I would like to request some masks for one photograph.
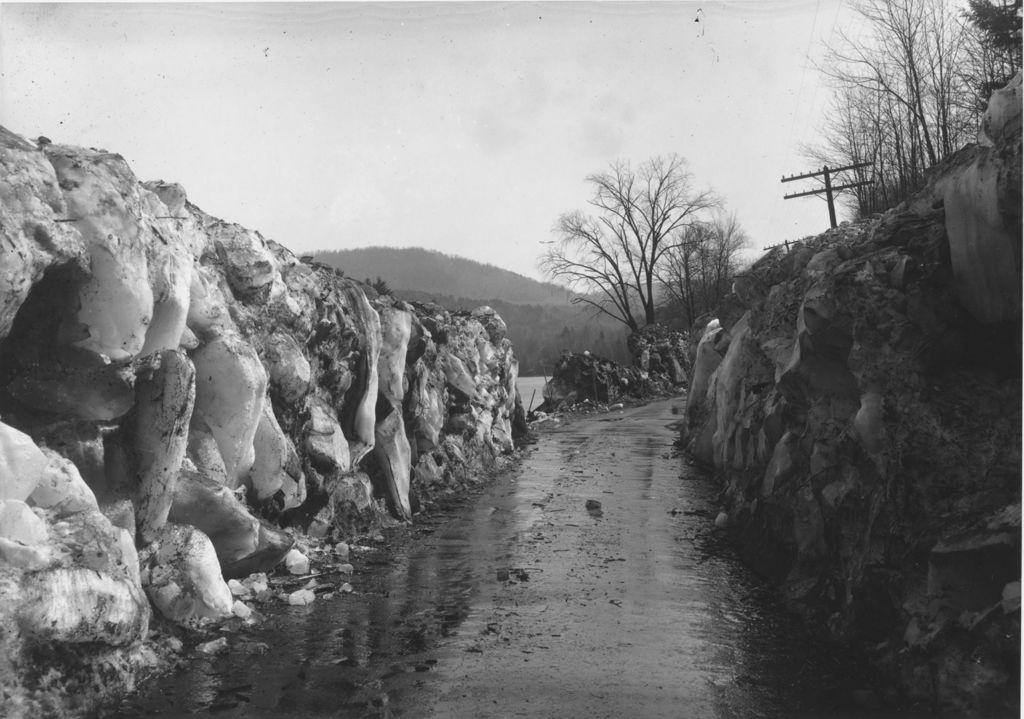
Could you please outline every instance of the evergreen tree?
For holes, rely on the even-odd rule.
[[[968,0],[968,8],[962,14],[977,32],[982,46],[975,54],[974,80],[981,103],[996,89],[1003,86],[1022,66],[1022,19],[1021,15],[1023,0]]]

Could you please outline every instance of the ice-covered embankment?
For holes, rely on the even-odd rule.
[[[832,636],[859,646],[880,669],[877,683],[883,699],[916,701],[999,717],[1016,711],[1020,644],[1021,419],[1021,101],[1019,76],[989,107],[983,144],[966,148],[934,169],[926,190],[881,217],[841,227],[768,254],[743,276],[696,348],[684,436],[691,454],[713,467],[724,484],[723,521],[733,530],[750,561],[780,586],[785,596]]]
[[[325,265],[304,261],[259,234],[209,216],[187,201],[181,186],[160,182],[140,183],[118,154],[24,139],[0,127],[0,597],[0,713],[50,712],[72,707],[130,683],[134,669],[152,659],[146,631],[157,618],[189,626],[230,616],[236,604],[225,580],[274,568],[291,548],[297,531],[336,540],[379,525],[387,515],[408,520],[421,503],[475,481],[479,469],[512,450],[517,365],[501,319],[486,307],[467,315],[380,297]]]

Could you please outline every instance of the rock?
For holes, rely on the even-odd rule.
[[[1020,611],[1021,607],[1021,582],[1019,581],[1010,582],[1005,585],[1002,592],[1002,599],[1001,603],[1003,611],[1007,614],[1011,614]]]
[[[232,336],[220,336],[211,340],[193,354],[196,375],[195,412],[208,426],[216,441],[226,470],[228,486],[233,489],[240,485],[252,467],[255,460],[253,441],[261,418],[267,385],[266,373],[254,349],[240,338]]]
[[[67,223],[58,223],[54,220],[67,217],[67,207],[52,166],[44,154],[19,137],[0,127],[0,337],[8,337],[15,317],[31,290],[51,267],[78,259],[77,264],[84,265],[85,248],[80,234]]]
[[[189,423],[195,401],[196,383],[193,365],[184,354],[176,350],[166,350],[159,355],[159,363],[148,379],[140,379],[136,386],[137,404],[132,414],[125,422],[131,464],[135,481],[136,516],[139,533],[145,543],[153,540],[165,523],[174,500],[177,478],[186,452]]]
[[[131,358],[140,352],[144,344],[146,328],[151,324],[154,298],[150,282],[145,240],[147,236],[139,219],[143,212],[135,181],[123,158],[117,155],[50,144],[44,148],[64,194],[68,215],[76,218],[75,227],[81,233],[89,258],[90,277],[78,288],[79,309],[76,318],[82,326],[84,337],[76,341],[76,345],[117,361]]]
[[[350,521],[363,516],[375,516],[375,507],[371,480],[365,472],[354,472],[346,475],[330,477],[325,485],[328,496],[328,504],[322,517],[325,531],[328,525],[332,525],[343,531],[347,531],[344,518],[348,517]]]
[[[589,511],[600,510],[602,509],[602,505],[600,501],[592,499],[588,499],[585,504],[585,508]]]
[[[223,578],[213,544],[206,535],[193,527],[168,523],[161,529],[156,538],[156,548],[145,562],[144,584],[147,593],[156,608],[167,618],[176,623],[187,626],[194,625],[205,619],[222,619],[230,616],[234,600]]]
[[[310,363],[296,341],[288,333],[276,332],[269,337],[265,346],[263,357],[272,387],[278,391],[286,402],[297,403],[306,395],[312,380],[312,373]]]
[[[30,368],[20,371],[7,387],[7,391],[23,404],[40,411],[87,420],[102,421],[114,420],[126,414],[134,404],[135,398],[132,386],[133,377],[128,369],[112,364],[104,358],[89,351],[75,348],[61,348],[48,356],[33,362]]]
[[[146,189],[155,194],[164,205],[169,216],[176,217],[184,217],[186,213],[187,194],[184,187],[179,183],[158,180],[144,182],[143,185]]]
[[[263,573],[255,573],[245,578],[244,585],[255,595],[259,595],[269,590],[267,574]]]
[[[876,390],[862,393],[860,408],[854,418],[853,425],[857,435],[865,451],[873,455],[880,455],[884,450],[886,444],[883,401],[881,394]]]
[[[404,379],[406,358],[412,326],[412,313],[386,305],[379,310],[382,338],[380,353],[378,360],[378,393],[394,406],[400,407],[405,394]]]
[[[281,491],[282,495],[282,509],[285,510],[301,506],[306,501],[307,491],[305,475],[297,467],[297,457],[293,460],[290,455],[295,449],[290,447],[290,453],[289,465],[283,478]],[[295,467],[294,474],[291,467]]]
[[[483,325],[491,342],[497,345],[504,339],[507,333],[507,325],[497,312],[490,307],[485,305],[477,308],[472,311],[471,316]]]
[[[412,515],[409,497],[411,470],[411,449],[406,436],[400,409],[393,411],[376,425],[374,454],[384,477],[388,494],[400,519],[410,520]]]
[[[807,263],[803,270],[802,274],[806,277],[811,278],[816,278],[824,275],[836,267],[842,259],[836,248],[829,248],[814,254]]]
[[[193,256],[187,241],[178,236],[174,224],[164,222],[161,229],[153,229],[164,242],[151,242],[147,248],[147,260],[149,272],[149,282],[154,294],[154,303],[151,322],[145,333],[145,340],[140,354],[145,355],[178,349],[184,336],[190,306],[193,265]],[[173,213],[156,201],[155,215],[168,216]]]
[[[457,392],[463,397],[468,400],[476,396],[476,382],[464,362],[458,357],[445,350],[440,350],[437,356],[437,366],[444,375],[448,388]]]
[[[139,583],[138,558],[130,533],[114,526],[98,511],[83,511],[53,523],[48,532],[52,558],[45,569],[34,571],[23,577],[16,621],[22,634],[46,641],[80,643],[101,643],[113,646],[126,646],[146,636],[151,612]]]
[[[252,488],[258,501],[262,501],[271,497],[283,487],[287,474],[288,458],[294,451],[287,436],[283,432],[269,403],[265,402],[254,438],[254,462],[248,476],[248,483]]]
[[[983,527],[962,535],[938,542],[929,555],[927,588],[929,596],[942,598],[956,609],[978,611],[1001,601],[1006,584],[1019,579],[1020,531],[993,530]]]
[[[957,292],[962,302],[975,319],[985,324],[1020,318],[1021,291],[1016,262],[1019,240],[1018,233],[1006,225],[1001,214],[999,198],[1001,178],[998,165],[982,154],[957,175],[944,182],[945,222]]]
[[[714,348],[720,334],[725,331],[718,327],[712,328],[710,323],[697,345],[696,356],[693,367],[693,376],[687,396],[687,415],[690,422],[696,422],[702,411],[707,411],[705,402],[711,377],[722,361],[722,356]],[[712,322],[717,325],[717,319]]]
[[[229,579],[227,582],[228,587],[233,596],[240,597],[248,596],[250,593],[248,588],[236,579]]]
[[[326,472],[336,469],[346,473],[352,467],[348,441],[343,433],[335,411],[324,401],[318,398],[312,398],[310,402],[310,419],[305,429],[305,447],[311,458]]]
[[[54,558],[54,552],[51,546],[44,542],[34,543],[29,544],[0,535],[0,559],[10,567],[28,571],[37,571],[43,569],[52,563]],[[6,502],[13,502],[18,500],[2,500]]]
[[[287,569],[292,575],[305,575],[310,573],[310,563],[308,558],[301,552],[297,549],[292,549],[284,556],[284,562]]]
[[[421,489],[430,489],[444,482],[445,472],[443,466],[439,465],[433,454],[427,454],[421,455],[413,471],[415,484]]]
[[[21,631],[26,634],[47,641],[82,643],[100,642],[113,646],[122,646],[139,640],[147,631],[149,616],[148,607],[137,588],[127,583],[88,569],[71,567],[55,569],[34,574],[25,587],[22,597],[23,604],[19,616]]]
[[[214,546],[218,559],[223,567],[257,552],[260,524],[234,492],[213,480],[186,469],[179,476],[168,517],[169,521],[182,525],[189,525],[203,532]]]
[[[1022,84],[1021,72],[1019,70],[1014,77],[1002,88],[992,93],[982,120],[982,136],[988,141],[984,144],[991,146],[1015,132],[1019,132],[1021,128],[1022,114],[1021,108],[1022,104],[1021,90]]]
[[[309,589],[300,589],[290,593],[287,597],[287,601],[290,606],[303,606],[311,604],[315,601],[315,593]]]
[[[24,545],[36,545],[44,543],[47,539],[48,535],[45,521],[35,514],[29,506],[22,501],[11,499],[0,500],[0,538]]]
[[[686,334],[669,330],[660,324],[650,324],[627,337],[627,344],[634,359],[634,366],[665,380],[669,384],[677,385],[689,381],[687,368],[689,364],[688,339]]]
[[[244,620],[252,616],[252,609],[243,602],[237,599],[232,606],[232,611],[233,615]]]
[[[378,366],[382,340],[380,319],[357,283],[342,279],[342,290],[346,302],[353,312],[353,320],[362,340],[355,382],[346,394],[346,406],[343,413],[342,422],[345,435],[350,440],[350,457],[352,466],[356,466],[373,447],[375,442],[376,405],[379,385]]]
[[[105,502],[99,508],[100,512],[106,517],[113,526],[123,529],[134,539],[137,527],[136,523],[134,506],[130,500],[126,499]]]
[[[47,458],[29,436],[10,426],[0,422],[0,499],[26,500],[42,480],[49,464]]]
[[[189,309],[186,328],[200,341],[237,333],[238,329],[228,311],[228,300],[221,288],[218,275],[212,267],[194,266],[190,286]]]
[[[201,654],[210,655],[218,655],[228,652],[228,646],[227,637],[221,637],[217,639],[202,643],[196,646],[196,652]]]
[[[723,511],[716,516],[714,521],[714,525],[716,529],[726,529],[729,525],[729,515]]]
[[[444,424],[445,413],[444,380],[438,373],[430,370],[423,359],[417,361],[412,371],[414,376],[408,400],[414,421],[412,428],[418,450],[422,452],[427,452],[439,446],[441,430]]]
[[[204,420],[194,413],[189,428],[187,448],[187,457],[194,467],[196,472],[219,483],[228,485],[227,472],[217,441]],[[255,461],[255,447],[254,449],[254,463]]]
[[[43,451],[49,462],[38,485],[29,497],[29,501],[35,506],[53,510],[58,517],[89,510],[98,510],[98,505],[94,493],[82,478],[76,466],[69,460],[51,450],[44,448]]]
[[[543,388],[544,402],[534,410],[546,414],[579,404],[590,403],[601,405],[617,403],[628,397],[644,399],[673,392],[674,382],[671,376],[672,354],[666,354],[664,360],[661,354],[652,355],[648,345],[641,346],[643,340],[633,339],[633,346],[641,353],[634,367],[622,367],[611,361],[589,353],[583,354],[565,353],[552,370],[551,378]],[[647,351],[647,365],[658,369],[650,371],[642,369],[642,354]],[[672,337],[683,337],[678,333],[673,333]]]
[[[715,373],[714,398],[716,424],[711,444],[715,466],[721,468],[731,467],[736,469],[754,466],[767,458],[767,448],[762,448],[763,456],[756,445],[742,441],[751,430],[742,411],[750,400],[755,386],[765,386],[773,380],[774,374],[762,354],[750,329],[749,311],[730,331],[732,338],[724,358]]]
[[[232,223],[220,222],[209,225],[207,229],[220,258],[224,264],[225,272],[229,286],[237,299],[249,302],[266,302],[270,297],[276,281],[280,282],[276,260],[266,243],[259,234]]]
[[[490,429],[490,439],[494,446],[502,453],[511,453],[514,449],[514,444],[512,427],[509,417],[502,415],[493,418],[493,423]]]
[[[786,432],[776,444],[764,474],[761,491],[762,497],[770,497],[778,486],[780,487],[793,476],[796,466],[794,459],[798,438],[790,432]]]
[[[104,444],[109,431],[93,422],[77,420],[55,422],[37,433],[40,446],[44,445],[72,462],[78,470],[82,478],[97,495],[97,499],[107,490],[109,485]]]

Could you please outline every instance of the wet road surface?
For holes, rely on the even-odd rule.
[[[387,545],[353,554],[355,593],[301,607],[270,606],[265,623],[229,636],[229,655],[191,658],[184,672],[157,679],[122,706],[120,716],[209,714],[220,717],[681,717],[867,716],[870,712],[853,702],[851,691],[865,693],[853,664],[808,637],[774,600],[771,591],[742,567],[713,528],[715,487],[673,450],[681,398],[577,419],[561,427],[544,429],[517,469],[499,478],[452,512],[417,517],[416,527],[389,532]]]

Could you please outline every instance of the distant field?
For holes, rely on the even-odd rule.
[[[545,382],[545,377],[519,377],[517,381],[517,386],[523,403],[524,409],[530,410],[531,397],[533,397],[533,409],[543,401],[543,389]],[[534,397],[534,390],[536,393]]]

